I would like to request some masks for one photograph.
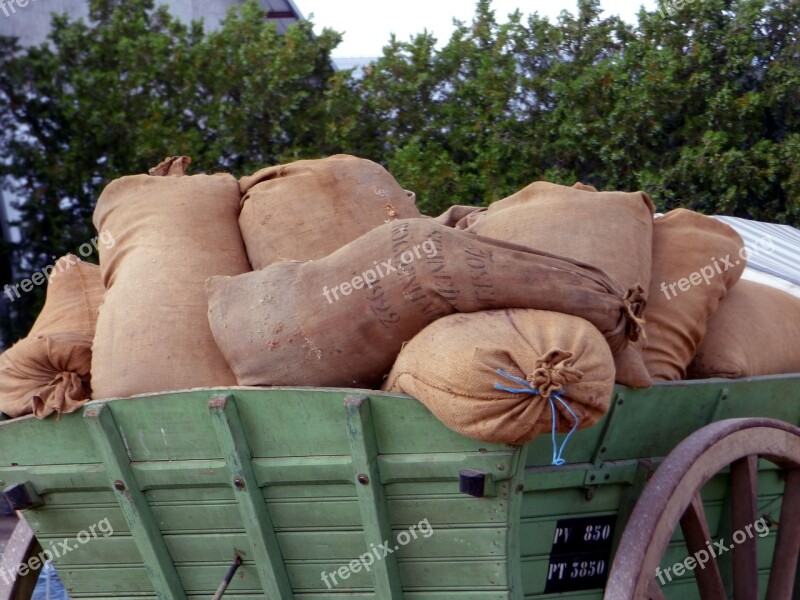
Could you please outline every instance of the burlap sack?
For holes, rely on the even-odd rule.
[[[468,229],[472,225],[486,213],[486,207],[455,205],[434,219],[437,223],[460,230]]]
[[[618,351],[639,334],[640,298],[594,267],[501,241],[491,240],[443,226],[430,219],[400,220],[381,226],[327,257],[305,263],[285,262],[239,277],[216,277],[209,280],[209,319],[218,344],[242,385],[375,386],[389,370],[402,345],[428,324],[450,313],[509,307],[534,308],[569,313],[588,319],[605,335],[612,349]]]
[[[800,299],[778,289],[742,279],[729,290],[708,322],[706,334],[688,370],[689,378],[694,379],[718,377],[733,378],[792,373],[800,373]]]
[[[654,220],[652,277],[648,299],[646,332],[647,342],[643,355],[647,368],[654,380],[680,380],[686,377],[686,368],[694,356],[706,332],[707,322],[728,290],[738,281],[746,265],[742,255],[743,241],[733,228],[715,219],[684,209],[676,209]]]
[[[32,413],[40,419],[55,413],[68,413],[76,410],[89,399],[91,394],[90,377],[92,335],[65,333],[54,333],[45,335],[32,335],[20,341],[0,356],[0,411],[12,417],[17,417]]]
[[[647,291],[650,281],[652,234],[654,206],[647,193],[598,192],[595,188],[578,183],[569,187],[538,181],[513,195],[490,205],[485,215],[469,227],[469,231],[485,236],[509,241],[595,265],[616,279],[626,288],[638,285]],[[615,356],[617,382],[633,387],[649,387],[652,383],[641,355],[644,339]]]
[[[552,431],[551,394],[555,392],[564,400],[577,419],[555,397],[557,431],[568,432],[576,423],[581,429],[597,422],[608,409],[614,383],[614,368],[612,356],[607,344],[595,327],[583,319],[569,315],[528,309],[504,309],[446,316],[426,327],[404,347],[383,386],[384,390],[403,392],[420,400],[448,427],[468,437],[491,443],[523,444],[541,433]],[[525,390],[528,385],[539,392],[517,393],[496,389],[496,383],[506,388]],[[499,373],[499,370],[528,382],[526,387]]]
[[[104,189],[94,213],[95,227],[113,234],[116,244],[111,248],[100,245],[100,262],[107,291],[98,321],[92,366],[93,398],[123,397],[143,393],[200,387],[233,385],[236,381],[213,339],[206,316],[205,280],[212,275],[232,275],[247,272],[249,267],[238,227],[240,196],[237,181],[228,174],[183,176],[188,158],[170,158],[152,172],[162,174],[129,176],[114,181]]]
[[[392,220],[422,217],[414,202],[415,195],[403,189],[389,172],[375,162],[346,155],[336,155],[324,159],[299,161],[280,166],[269,167],[241,179],[242,209],[239,224],[252,267],[257,270],[282,260],[311,260],[324,257],[378,226]]]
[[[60,333],[72,333],[93,336],[95,331],[99,308],[102,302],[105,289],[103,285],[100,268],[96,265],[85,262],[76,256],[69,254],[57,260],[50,273],[45,304],[31,330],[29,335]]]
[[[32,413],[40,419],[55,413],[66,413],[75,411],[90,398],[91,345],[96,323],[98,309],[102,301],[104,289],[99,267],[82,261],[77,256],[67,255],[57,260],[55,264],[44,269],[49,278],[45,304],[29,335],[0,356],[0,412],[16,417]]]

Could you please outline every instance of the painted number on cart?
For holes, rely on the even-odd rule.
[[[607,578],[616,516],[600,516],[558,520],[554,531],[544,593],[556,593],[601,588],[605,585]]]
[[[591,578],[605,573],[606,569],[606,560],[595,560],[573,561],[571,565],[571,571],[569,562],[559,562],[550,564],[548,574],[548,581],[553,580]]]
[[[576,561],[572,563],[572,570],[571,577],[574,579],[578,578],[593,577],[596,575],[602,575],[605,571],[605,560],[590,560],[588,561]]]
[[[584,541],[603,541],[611,539],[611,525],[588,525],[585,530],[584,536],[583,537]]]

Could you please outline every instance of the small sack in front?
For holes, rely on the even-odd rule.
[[[92,336],[67,333],[56,333],[47,335],[32,335],[20,341],[0,356],[0,411],[12,417],[17,417],[32,413],[40,419],[54,413],[66,413],[73,412],[90,399],[91,391],[90,375]]]
[[[707,331],[688,370],[688,378],[695,379],[719,377],[734,378],[795,373],[800,373],[800,299],[778,289],[750,281],[740,280],[719,303],[717,310],[708,322]]]
[[[646,291],[650,284],[654,204],[645,192],[598,192],[595,188],[577,183],[571,188],[538,180],[509,197],[491,204],[485,214],[467,229],[480,235],[508,241],[594,265],[613,277],[627,289],[637,285]],[[615,356],[617,382],[633,387],[649,387],[652,383],[641,354],[644,343],[643,338]]]
[[[254,271],[283,260],[311,260],[324,257],[376,227],[395,219],[422,218],[415,204],[415,194],[403,189],[389,172],[377,163],[348,155],[336,155],[323,159],[298,161],[285,165],[268,167],[240,180],[242,207],[239,223],[249,259]]]
[[[542,252],[448,228],[430,219],[408,219],[382,225],[326,258],[302,263],[279,263],[262,270],[240,276],[210,278],[208,285],[210,324],[218,344],[241,385],[289,385],[371,387],[380,384],[403,345],[428,324],[448,314],[509,307],[534,308],[577,315],[596,325],[614,351],[620,351],[640,333],[640,308],[635,291],[626,291],[614,280],[596,268]]]
[[[67,413],[75,411],[90,398],[91,386],[90,370],[92,341],[99,307],[102,301],[104,290],[99,267],[82,261],[76,256],[68,255],[59,259],[48,272],[49,280],[45,304],[28,336],[0,355],[0,411],[12,417],[34,414],[37,418],[44,418],[53,413]]]
[[[524,444],[538,435],[552,430],[554,416],[556,430],[563,433],[595,424],[608,409],[614,383],[614,365],[612,355],[602,335],[587,321],[570,315],[529,309],[505,309],[453,315],[445,317],[426,327],[404,347],[383,386],[383,390],[403,392],[421,401],[449,428],[471,438],[491,443]],[[556,450],[554,460],[561,458]]]

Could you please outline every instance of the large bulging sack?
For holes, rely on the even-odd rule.
[[[49,278],[45,304],[28,336],[0,355],[0,411],[14,418],[32,413],[40,419],[55,413],[67,413],[75,411],[91,397],[91,347],[99,308],[103,298],[104,288],[99,267],[82,261],[73,254],[61,258],[53,265],[44,269]]]
[[[652,277],[648,299],[646,331],[647,343],[643,355],[647,368],[654,380],[680,380],[686,378],[686,370],[705,335],[708,321],[727,292],[739,279],[746,265],[743,241],[733,228],[713,218],[684,209],[676,209],[654,220]]]
[[[688,370],[688,377],[694,379],[718,377],[734,378],[792,373],[800,373],[800,299],[778,289],[750,281],[740,280],[720,302],[716,311],[709,321],[707,331]]]
[[[429,219],[409,219],[383,225],[327,257],[316,261],[280,263],[256,272],[235,277],[213,277],[208,284],[210,322],[217,341],[241,385],[374,386],[388,372],[401,347],[428,324],[448,314],[510,307],[533,308],[574,314],[590,321],[604,334],[612,349],[618,352],[639,335],[641,303],[635,291],[626,292],[615,280],[593,267],[523,247],[454,230]]]
[[[504,309],[446,316],[426,327],[403,348],[383,386],[383,390],[403,392],[421,401],[448,427],[468,437],[491,443],[524,444],[541,433],[551,431],[554,405],[557,431],[568,432],[575,426],[582,429],[596,423],[608,409],[614,383],[614,363],[609,347],[595,327],[583,319],[565,314],[527,309]],[[522,381],[510,380],[509,375]]]
[[[240,196],[237,182],[230,174],[184,176],[188,157],[169,158],[148,175],[127,176],[114,181],[106,187],[98,201],[94,216],[95,227],[112,233],[117,243],[112,248],[100,247],[100,261],[107,292],[100,312],[94,343],[92,369],[94,398],[126,397],[138,394],[190,388],[234,385],[235,378],[216,345],[208,325],[205,280],[212,275],[233,275],[250,271],[238,227]]]
[[[336,155],[323,159],[298,161],[285,165],[269,167],[241,179],[242,207],[239,223],[249,259],[255,271],[283,260],[312,260],[324,257],[378,226],[397,219],[422,217],[415,204],[415,195],[403,189],[389,172],[375,162],[347,155]]]
[[[571,187],[540,181],[532,184],[511,196],[491,204],[485,214],[475,221],[467,230],[481,235],[508,241],[594,265],[609,274],[627,288],[639,285],[644,291],[649,289],[651,272],[652,237],[654,206],[646,192],[598,192],[595,188],[578,183]],[[652,383],[641,355],[644,339],[615,356],[617,382],[633,387],[649,387]]]

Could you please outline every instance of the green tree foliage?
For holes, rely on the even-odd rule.
[[[273,163],[338,150],[319,146],[318,133],[328,130],[326,105],[338,78],[329,55],[341,37],[329,30],[315,36],[310,22],[299,23],[282,36],[264,17],[264,11],[252,0],[230,15],[220,30],[206,34],[200,23],[184,26],[151,0],[92,0],[88,22],[55,17],[49,43],[20,52],[13,40],[0,39],[0,156],[11,157],[0,166],[7,192],[19,199],[21,244],[3,250],[12,260],[20,279],[54,261],[54,257],[73,252],[96,235],[90,219],[98,196],[108,181],[126,174],[142,173],[168,155],[185,154],[194,157],[194,172],[224,170],[243,174]],[[44,289],[40,288],[8,304],[3,328],[7,342],[26,334],[42,301]]]
[[[263,10],[252,0],[231,13],[218,32],[206,33],[200,24],[182,25],[150,0],[93,0],[87,23],[56,17],[49,44],[21,51],[6,39],[0,47],[0,157],[0,175],[20,202],[23,243],[7,249],[21,278],[92,238],[91,214],[99,192],[113,177],[143,172],[167,155],[188,154],[194,158],[196,171],[229,170],[239,177],[266,165],[345,151],[384,163],[405,187],[416,191],[423,211],[435,215],[455,203],[483,204],[503,197],[540,178],[571,185],[577,179],[604,189],[647,189],[662,210],[682,205],[702,211],[799,224],[800,215],[800,0],[689,0],[655,12],[641,11],[636,26],[603,15],[599,0],[579,0],[574,14],[564,11],[555,21],[516,13],[500,20],[487,0],[479,0],[471,23],[458,23],[453,36],[441,44],[425,31],[406,41],[391,38],[379,58],[361,73],[333,70],[329,56],[341,38],[331,30],[315,36],[310,22],[299,23],[282,36],[263,19]],[[14,314],[1,328],[9,341],[26,333],[40,297],[30,294],[12,305]]]
[[[800,157],[797,137],[800,133],[800,4],[795,0],[696,0],[675,11],[641,12],[635,29],[615,17],[603,18],[598,0],[579,0],[575,16],[563,11],[555,24],[534,14],[524,22],[517,13],[499,23],[488,0],[481,0],[471,25],[460,24],[452,38],[438,52],[430,35],[423,34],[407,42],[391,41],[360,83],[358,92],[371,122],[362,123],[364,129],[378,132],[374,156],[386,162],[403,184],[416,190],[422,206],[434,213],[455,202],[479,204],[499,199],[539,178],[570,184],[578,179],[605,189],[646,189],[663,209],[683,205],[697,210],[792,223],[800,223]]]

